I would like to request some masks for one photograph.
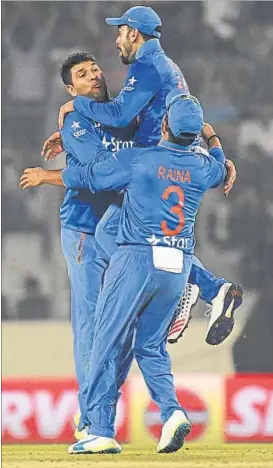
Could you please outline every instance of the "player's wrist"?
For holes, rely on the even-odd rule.
[[[50,181],[50,171],[43,169],[41,169],[40,172],[39,176],[40,180],[40,184],[44,184]]]
[[[219,143],[221,147],[221,141],[219,136],[215,133],[211,135],[207,140],[207,144],[209,148],[210,148],[214,146],[219,146]]]
[[[204,123],[204,125],[202,131],[202,136],[205,142],[209,148],[213,147],[214,146],[221,146],[220,138],[219,137],[212,126],[208,123]]]

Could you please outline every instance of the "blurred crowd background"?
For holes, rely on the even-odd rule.
[[[226,155],[235,161],[238,171],[238,181],[232,193],[226,200],[220,190],[206,195],[197,222],[197,256],[217,274],[241,283],[245,291],[244,327],[234,349],[234,354],[239,349],[242,356],[259,343],[259,350],[265,357],[262,366],[260,357],[255,370],[273,370],[272,356],[273,302],[273,186],[272,182],[273,162],[273,2],[188,1],[178,2],[150,2],[163,20],[162,44],[166,52],[182,69],[193,94],[199,97],[204,107],[206,119],[212,123],[221,136]],[[147,2],[25,2],[2,2],[2,273],[2,319],[16,321],[46,319],[69,320],[69,301],[68,282],[60,245],[58,210],[63,196],[62,188],[44,187],[25,192],[19,189],[20,174],[25,167],[44,164],[40,155],[42,143],[56,127],[58,109],[67,97],[58,73],[60,64],[70,53],[83,50],[93,52],[105,73],[112,95],[119,93],[127,69],[119,60],[115,47],[115,30],[104,23],[105,16],[119,16],[130,6]],[[205,304],[199,304],[195,315],[204,320]],[[48,164],[49,168],[64,167],[64,156],[55,163]],[[241,368],[248,371],[246,358]]]

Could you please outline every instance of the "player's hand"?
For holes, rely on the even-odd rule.
[[[225,182],[224,188],[224,192],[225,196],[228,196],[233,186],[237,176],[236,168],[234,164],[231,160],[227,159],[226,158],[225,166],[226,164],[227,172],[227,176]]]
[[[58,131],[54,133],[44,142],[41,154],[44,157],[45,161],[50,161],[56,158],[59,154],[63,152],[64,149],[63,146],[60,132]]]
[[[40,167],[37,167],[33,168],[29,168],[25,169],[20,179],[20,187],[24,190],[33,187],[38,186],[44,183],[44,180],[43,175],[45,171],[41,168]]]
[[[62,129],[64,123],[64,119],[66,115],[67,114],[74,111],[74,107],[73,100],[71,100],[66,103],[61,107],[59,112],[58,123],[59,129]]]
[[[212,126],[208,123],[204,123],[204,125],[201,133],[203,138],[205,141],[206,142],[210,137],[216,133]]]
[[[222,149],[222,147],[220,139],[217,135],[216,132],[212,126],[208,123],[204,123],[204,125],[201,133],[202,137],[206,143],[208,145],[209,149],[213,147],[217,147]],[[213,137],[213,136],[216,138],[210,138]]]

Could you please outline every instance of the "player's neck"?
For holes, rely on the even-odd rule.
[[[191,150],[191,146],[189,145],[183,146],[177,143],[175,143],[171,141],[167,138],[162,138],[159,143],[158,146],[162,146],[168,148],[178,151],[183,152],[187,152]]]

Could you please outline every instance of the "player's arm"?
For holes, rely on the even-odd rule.
[[[221,142],[219,137],[216,133],[214,129],[210,124],[206,123],[205,123],[203,128],[202,131],[202,136],[204,140],[207,144],[208,146],[209,154],[213,157],[218,161],[224,164],[225,162],[225,156],[222,147]]]
[[[96,149],[98,154],[99,148],[105,148],[94,129],[92,121],[90,119],[86,120],[81,114],[77,113],[75,118],[75,113],[67,116],[65,124],[61,132],[55,132],[44,142],[41,155],[45,157],[45,161],[50,161],[56,158],[60,153],[64,151],[64,146],[72,152],[80,162],[84,164],[88,163],[92,160]],[[134,121],[132,123],[132,134],[136,124]]]
[[[105,153],[107,153],[104,146],[96,132],[91,121],[88,121],[78,113],[73,113],[66,117],[65,125],[61,132],[65,148],[74,155],[81,164],[88,164],[105,157]]]
[[[23,173],[20,179],[20,186],[23,190],[45,184],[49,185],[66,186],[63,181],[62,174],[64,170],[46,170],[40,167],[33,168],[26,168]],[[68,173],[67,177],[70,182],[67,186],[71,188],[87,188],[89,187],[88,183],[85,178],[82,180],[82,174],[85,175],[85,171],[83,170],[84,166],[76,168],[67,168],[66,170]],[[97,161],[103,161],[107,159],[112,157],[113,153],[106,151],[102,144],[101,147],[98,147],[93,156],[93,164]],[[91,179],[91,171],[90,173],[90,181]],[[90,164],[91,169],[92,164]],[[88,165],[85,166],[88,168]]]
[[[226,159],[225,164],[227,175],[225,180],[224,189],[224,193],[227,197],[232,188],[235,182],[237,175],[236,167],[235,166],[232,160]]]
[[[235,182],[237,175],[236,168],[234,164],[231,160],[225,158],[225,155],[221,143],[220,139],[213,127],[209,124],[205,122],[202,132],[202,136],[208,145],[209,150],[209,154],[213,157],[218,161],[226,165],[226,176],[224,188],[224,193],[226,197],[231,190]]]
[[[46,170],[39,167],[29,168],[25,169],[20,179],[20,186],[23,190],[45,184],[61,186],[64,186],[62,179],[62,170]]]
[[[69,148],[74,155],[76,155],[77,159],[83,163],[86,163],[90,162],[90,154],[93,154],[91,148],[97,146],[101,143],[94,129],[91,121],[86,121],[81,114],[75,114],[76,113],[67,116],[65,124],[61,132],[55,132],[44,142],[41,154],[45,159],[45,161],[51,161],[64,151],[64,147]]]
[[[71,126],[66,125],[62,133],[65,146],[70,150],[83,165],[80,167],[73,167],[62,170],[48,170],[38,167],[25,169],[20,179],[20,185],[23,190],[45,184],[64,186],[71,188],[88,188],[94,186],[94,191],[97,191],[96,178],[92,176],[92,166],[96,163],[113,159],[113,153],[107,151],[96,133],[90,125],[88,129],[82,128],[80,133],[78,134],[71,132]],[[105,167],[106,168],[105,181],[102,181],[108,183],[111,178],[111,167],[106,164]],[[66,174],[67,183],[63,183],[62,172]],[[121,167],[127,167],[128,163],[125,159]],[[125,158],[128,150],[122,150],[125,154]],[[81,130],[75,129],[75,133]],[[72,124],[76,122],[72,120]],[[133,149],[130,150],[132,154]],[[98,180],[100,183],[100,176]],[[129,165],[131,164],[129,160]]]
[[[62,179],[66,188],[89,188],[94,193],[101,190],[121,190],[127,187],[131,180],[132,170],[132,162],[135,155],[136,148],[130,148],[128,149],[122,150],[117,153],[109,153],[109,157],[99,162],[93,163],[83,167],[72,167],[64,169],[62,173]]]
[[[222,184],[225,181],[227,173],[226,169],[225,164],[224,164],[209,156],[205,156],[203,157],[206,159],[206,163],[205,161],[207,171],[205,179],[205,186],[206,190],[210,188],[215,188]]]
[[[41,156],[43,156],[46,162],[54,160],[56,157],[64,151],[63,144],[61,137],[61,133],[58,131],[56,132],[55,132],[44,142],[41,153]]]
[[[67,113],[76,110],[86,117],[113,127],[126,127],[141,111],[145,107],[158,91],[162,84],[161,78],[156,68],[152,64],[149,66],[143,64],[134,67],[128,74],[124,87],[116,98],[112,101],[105,103],[100,103],[84,96],[78,96],[72,101],[70,101],[61,107],[59,117],[59,127],[62,128],[64,117]]]

